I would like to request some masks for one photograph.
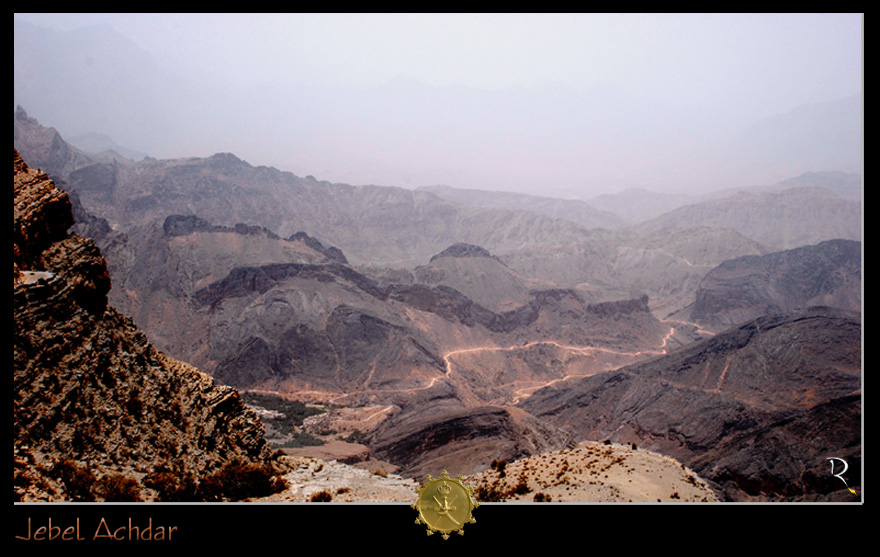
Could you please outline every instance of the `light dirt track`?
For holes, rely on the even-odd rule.
[[[534,341],[516,345],[504,346],[491,345],[463,348],[446,352],[443,357],[445,368],[444,375],[427,378],[425,385],[401,389],[373,389],[365,387],[345,393],[322,390],[301,390],[296,393],[298,398],[333,404],[344,404],[347,399],[353,399],[370,393],[383,394],[397,394],[431,389],[438,381],[452,379],[454,364],[453,359],[456,355],[489,352],[509,352],[528,349],[536,346],[545,345],[584,355],[601,354],[623,357],[632,360],[622,365],[634,364],[642,357],[665,355],[669,350],[669,343],[676,331],[676,326],[670,326],[670,330],[664,337],[659,347],[652,349],[633,351],[618,350],[602,347],[569,345],[551,339]],[[539,389],[574,378],[586,376],[582,374],[569,374],[541,383],[536,383],[513,390],[512,404],[516,404]],[[374,361],[366,378],[370,380],[375,372],[375,363]],[[694,324],[678,320],[666,320],[663,322],[673,322],[697,327]],[[699,334],[714,334],[696,327]],[[515,385],[498,385],[498,387],[514,388]]]

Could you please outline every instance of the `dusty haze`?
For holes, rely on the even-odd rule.
[[[90,133],[104,134],[121,147],[161,159],[232,152],[250,162],[336,182],[414,187],[444,185],[585,199],[633,187],[676,193],[773,183],[810,171],[862,172],[863,15],[859,14],[547,14],[527,15],[377,14],[14,14],[14,103],[68,139]]]

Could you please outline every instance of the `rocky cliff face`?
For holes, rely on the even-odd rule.
[[[195,368],[159,353],[129,319],[107,304],[110,280],[104,260],[93,242],[66,231],[73,223],[69,197],[55,186],[46,174],[30,168],[14,151],[14,266],[13,270],[14,336],[13,424],[15,473],[14,500],[138,500],[172,498],[171,477],[177,482],[189,477],[188,494],[195,498],[227,499],[248,496],[244,491],[233,496],[217,487],[219,478],[242,471],[259,471],[271,485],[271,450],[263,437],[263,424],[231,388],[219,386]]]

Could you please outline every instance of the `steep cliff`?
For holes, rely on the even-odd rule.
[[[66,231],[73,225],[70,199],[44,173],[30,168],[14,151],[14,224],[13,255],[14,349],[13,412],[14,454],[14,500],[223,500],[265,495],[278,487],[270,448],[263,436],[263,425],[255,414],[246,407],[235,390],[215,384],[212,379],[192,366],[172,359],[157,351],[131,321],[106,303],[111,280],[100,252],[92,241]],[[229,490],[235,477],[245,489]]]

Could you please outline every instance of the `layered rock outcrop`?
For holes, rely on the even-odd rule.
[[[222,489],[206,492],[207,480],[234,462],[241,470],[259,468],[271,476],[273,454],[263,435],[263,425],[255,414],[246,407],[235,390],[215,384],[211,378],[190,365],[171,359],[155,349],[131,321],[106,303],[111,281],[103,258],[93,242],[66,231],[74,223],[67,194],[56,187],[45,173],[30,168],[14,151],[13,301],[14,305],[13,410],[15,500],[67,500],[124,498],[128,500],[161,499],[167,483],[158,481],[162,471],[192,479],[193,497],[229,499]],[[110,484],[127,486],[124,492],[96,489]],[[114,477],[115,483],[100,480]]]

